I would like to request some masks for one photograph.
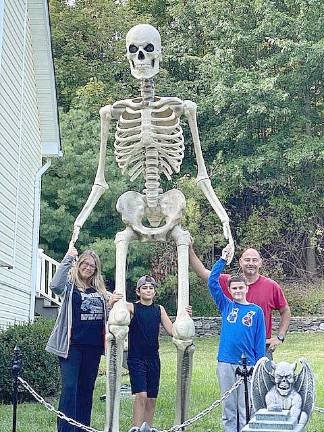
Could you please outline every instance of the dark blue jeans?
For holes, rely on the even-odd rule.
[[[62,385],[62,390],[59,403],[59,410],[63,412],[66,416],[70,417],[87,426],[90,425],[91,414],[93,393],[95,382],[97,376],[101,354],[94,346],[94,350],[83,350],[75,346],[71,346],[69,350],[69,354],[67,359],[59,357]],[[64,420],[58,418],[57,425],[58,432],[83,432],[84,430],[69,424]]]

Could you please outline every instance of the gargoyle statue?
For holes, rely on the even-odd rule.
[[[296,420],[298,424],[305,425],[309,420],[312,411],[314,407],[315,397],[315,385],[313,373],[305,359],[299,359],[301,366],[300,372],[296,374],[297,362],[291,364],[287,362],[281,362],[276,364],[268,359],[266,356],[259,360],[254,369],[251,388],[252,396],[252,400],[255,411],[266,408],[269,411],[277,411],[288,410],[291,418]]]

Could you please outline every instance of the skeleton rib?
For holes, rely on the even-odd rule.
[[[169,164],[164,160],[162,159],[160,159],[160,166],[162,167],[164,171],[167,170],[169,176],[171,176],[173,171]]]
[[[176,133],[172,135],[164,134],[160,133],[160,134],[153,133],[152,135],[153,137],[158,139],[159,141],[163,139],[166,140],[175,140],[176,138],[180,138],[182,141],[182,131],[177,133]]]
[[[154,132],[159,134],[167,132],[167,134],[173,135],[171,134],[176,134],[180,133],[182,136],[182,132],[183,133],[181,128],[177,126],[177,127],[174,125],[155,125],[151,128]]]
[[[128,118],[123,116],[123,115],[121,116],[120,117],[118,122],[120,125],[120,123],[124,124],[123,123],[127,124],[134,123],[141,123],[141,117],[140,115],[133,118]]]
[[[134,181],[144,170],[144,167],[141,161],[140,165],[138,164],[136,165],[137,169],[134,173],[131,174],[131,171],[129,171],[130,181]]]
[[[155,112],[152,112],[152,122],[153,124],[158,123],[174,122],[174,124],[178,124],[179,122],[179,120],[173,112],[172,113],[171,115],[164,117],[159,116],[155,115]]]
[[[122,134],[120,135],[127,134],[131,133],[132,135],[141,131],[141,125],[136,126],[128,128],[124,128],[119,124],[117,124],[116,131],[117,134]]]
[[[160,108],[164,108],[166,105],[169,109],[170,105],[174,105],[182,107],[183,105],[182,101],[180,99],[171,97],[170,98],[166,97],[159,99],[151,104],[154,108],[154,110],[158,110]]]
[[[124,137],[120,137],[117,135],[115,135],[115,142],[120,142],[118,143],[123,144],[125,145],[127,143],[139,141],[141,140],[141,134],[137,135]]]

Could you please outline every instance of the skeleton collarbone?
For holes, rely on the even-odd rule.
[[[157,196],[161,191],[160,186],[160,173],[164,174],[169,181],[173,172],[178,173],[184,156],[184,142],[182,129],[180,125],[180,116],[183,111],[183,102],[177,98],[169,97],[155,98],[155,100],[144,104],[141,97],[117,102],[112,107],[120,113],[115,136],[115,154],[116,160],[123,174],[127,172],[132,182],[142,173],[146,182],[144,191],[147,197],[149,207],[155,207]]]

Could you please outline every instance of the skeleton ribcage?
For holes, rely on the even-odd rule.
[[[137,110],[127,107],[121,115],[118,122],[115,137],[115,152],[116,160],[123,173],[127,172],[133,182],[142,173],[147,181],[150,177],[157,177],[162,172],[169,180],[173,172],[179,172],[184,154],[184,145],[183,134],[179,119],[168,105],[163,107],[154,109],[146,108]]]

